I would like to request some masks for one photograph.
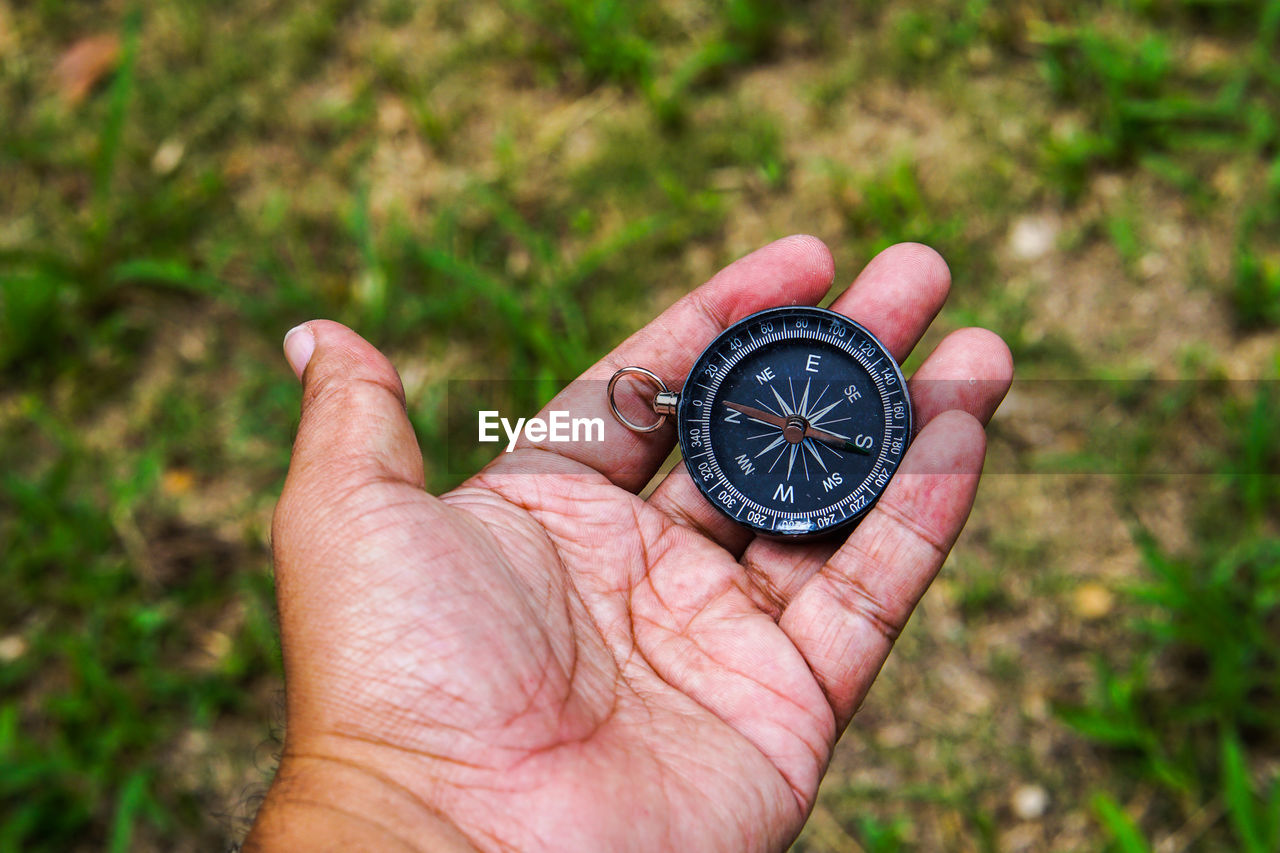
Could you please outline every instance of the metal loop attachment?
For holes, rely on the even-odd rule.
[[[628,366],[620,369],[612,376],[608,384],[607,393],[612,414],[619,423],[636,433],[647,433],[655,431],[665,424],[668,416],[675,414],[679,393],[670,391],[660,377],[646,368],[635,366]],[[617,405],[614,392],[619,381],[628,375],[638,375],[644,377],[657,387],[658,391],[650,402],[650,407],[659,416],[656,422],[648,425],[636,424],[625,417]]]

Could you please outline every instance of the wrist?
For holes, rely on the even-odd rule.
[[[393,781],[354,762],[330,757],[285,755],[245,842],[244,853],[271,853],[278,850],[371,850],[475,853],[475,848],[447,816]]]

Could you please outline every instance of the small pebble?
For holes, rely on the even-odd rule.
[[[1036,820],[1043,816],[1047,810],[1049,799],[1047,791],[1041,786],[1034,784],[1020,786],[1014,793],[1012,800],[1012,809],[1020,820]]]
[[[1110,590],[1100,583],[1091,581],[1082,584],[1075,589],[1072,601],[1077,614],[1086,619],[1097,619],[1108,615],[1112,609],[1113,603],[1113,596]]]
[[[1028,216],[1020,219],[1013,225],[1009,235],[1009,242],[1013,255],[1022,260],[1036,260],[1046,255],[1053,249],[1057,239],[1057,227],[1053,221],[1045,217]]]
[[[158,175],[164,176],[173,172],[181,162],[185,153],[185,148],[181,140],[171,139],[164,142],[155,152],[151,163],[153,171]]]
[[[0,662],[7,663],[11,663],[24,655],[27,649],[27,644],[25,640],[22,636],[15,634],[0,638]]]
[[[166,496],[173,497],[183,495],[191,491],[195,481],[194,474],[190,470],[182,468],[174,468],[166,471],[163,475],[161,481],[161,490]]]

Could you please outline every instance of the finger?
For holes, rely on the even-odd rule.
[[[985,452],[985,437],[981,424],[966,412],[946,412],[933,419],[911,446],[902,468],[873,510],[819,572],[805,583],[783,613],[778,623],[804,657],[829,700],[840,730],[846,725],[861,702],[915,606],[941,566],[967,518],[972,504]]]
[[[904,243],[887,248],[876,256],[863,270],[852,285],[832,303],[831,308],[862,324],[884,343],[898,361],[904,359],[928,327],[945,301],[950,287],[950,271],[942,257],[932,249],[919,243]],[[738,557],[755,537],[721,513],[702,497],[686,467],[680,464],[663,481],[650,499],[651,504],[679,523],[700,531]],[[771,588],[765,576],[762,588],[768,594]]]
[[[303,382],[302,414],[283,494],[276,515],[277,534],[305,513],[310,524],[318,524],[325,508],[335,505],[335,496],[354,491],[369,483],[395,483],[421,490],[424,482],[421,452],[405,410],[404,393],[398,374],[384,355],[351,330],[332,321],[315,320],[291,330],[285,342],[286,355]]]
[[[966,412],[984,424],[989,421],[1010,387],[1013,373],[1012,358],[1008,348],[997,335],[984,329],[966,328],[949,334],[925,360],[909,383],[916,433],[943,412],[954,410]],[[834,553],[840,543],[822,542],[797,546],[762,538],[751,543],[741,558],[749,577],[761,591],[763,597],[781,611],[800,588]]]
[[[899,362],[905,359],[943,306],[950,290],[951,276],[945,260],[933,248],[917,243],[903,243],[886,248],[869,263],[851,286],[832,303],[831,308],[861,324],[875,335]]]
[[[654,433],[638,434],[617,423],[609,412],[604,384],[621,366],[645,366],[662,378],[669,388],[680,388],[695,359],[714,337],[738,319],[765,308],[785,304],[814,304],[825,294],[833,278],[833,261],[827,247],[817,238],[801,235],[778,240],[729,265],[705,284],[686,295],[564,389],[544,409],[541,417],[548,418],[553,411],[570,412],[572,417],[600,418],[605,422],[603,440],[539,445],[598,471],[623,488],[637,492],[652,477],[669,452],[676,436],[670,423]],[[515,452],[500,460],[504,471],[537,465],[529,455],[539,452],[522,439]],[[650,387],[636,383],[619,384],[619,395],[653,391]]]
[[[998,335],[983,328],[964,328],[951,333],[941,341],[912,377],[909,383],[916,432],[942,412],[956,410],[967,412],[984,424],[988,423],[1009,390],[1013,375],[1012,356],[1008,347]]]
[[[393,608],[413,594],[418,583],[414,560],[426,560],[414,543],[414,531],[428,525],[438,538],[453,536],[459,525],[442,502],[424,492],[422,457],[406,412],[401,381],[388,359],[354,332],[334,322],[316,320],[292,330],[285,342],[286,355],[303,382],[302,413],[284,489],[276,508],[272,530],[274,576],[281,629],[283,659],[290,692],[290,734],[326,725],[312,702],[312,713],[292,714],[295,699],[316,696],[342,667],[334,662],[359,652],[337,640],[354,626],[365,624],[379,601]],[[436,573],[431,580],[437,593],[449,583]],[[376,532],[381,546],[373,548],[366,537]]]

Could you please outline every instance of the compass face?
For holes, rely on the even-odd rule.
[[[723,513],[760,533],[781,537],[813,537],[848,529],[874,505],[898,467],[911,436],[911,407],[900,369],[882,344],[861,326],[834,311],[804,306],[771,309],[749,316],[725,331],[699,356],[682,389],[677,415],[682,451],[692,478],[707,499]]]

